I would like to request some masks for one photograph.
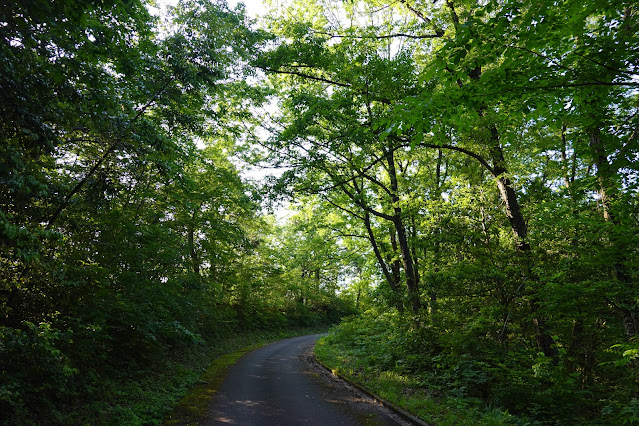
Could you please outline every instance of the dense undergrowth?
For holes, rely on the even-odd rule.
[[[103,330],[94,330],[93,342],[75,330],[61,330],[43,323],[25,332],[18,332],[4,327],[0,329],[3,349],[0,353],[0,363],[10,368],[3,368],[0,389],[0,423],[10,425],[39,424],[160,424],[173,407],[215,358],[244,346],[325,329],[330,322],[335,322],[343,313],[336,310],[321,312],[302,308],[285,312],[256,311],[240,320],[235,310],[219,306],[218,328],[200,329],[198,334],[184,329],[180,339],[173,333],[146,335],[132,328],[127,339],[109,334]],[[96,347],[96,341],[101,341],[100,347]]]
[[[360,316],[354,317],[334,328],[331,334],[318,342],[315,349],[316,355],[325,365],[373,392],[434,425],[481,424],[573,425],[578,424],[634,424],[639,422],[639,400],[632,398],[632,382],[637,367],[612,360],[619,355],[610,350],[607,360],[599,362],[596,373],[597,378],[588,384],[579,380],[580,372],[570,371],[566,354],[555,364],[536,351],[516,342],[506,347],[481,337],[469,329],[446,329],[434,326],[427,318],[371,310]]]

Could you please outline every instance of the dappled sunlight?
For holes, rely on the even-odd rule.
[[[209,412],[222,423],[248,424],[261,415],[267,424],[386,424],[397,420],[373,401],[386,399],[409,424],[416,416],[432,424],[639,424],[639,3],[635,0],[402,0],[398,1],[246,0],[244,7],[235,0],[25,0],[2,2],[0,16],[0,424],[183,424],[203,422]],[[310,348],[317,334],[279,341],[258,351],[257,346],[302,333],[327,332],[315,347],[327,370],[315,369]],[[377,395],[368,401],[359,386]]]

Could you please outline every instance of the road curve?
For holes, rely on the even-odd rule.
[[[384,425],[409,424],[365,396],[355,389],[340,382],[311,361],[310,352],[314,343],[320,335],[310,335],[280,341],[248,354],[239,360],[229,371],[228,375],[213,399],[209,408],[207,421],[201,424],[212,425],[276,425],[280,426],[293,425]]]

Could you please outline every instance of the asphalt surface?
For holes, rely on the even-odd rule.
[[[338,379],[317,364],[312,357],[312,346],[321,335],[312,335],[283,340],[272,344],[244,356],[229,370],[229,374],[216,394],[209,409],[207,425],[341,425],[406,425],[410,424],[357,390]]]

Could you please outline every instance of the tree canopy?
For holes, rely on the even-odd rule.
[[[181,0],[163,20],[149,12],[152,1],[36,1],[8,2],[0,12],[0,413],[1,421],[83,423],[101,411],[99,422],[157,423],[162,409],[123,409],[124,387],[140,389],[141,377],[170,358],[180,362],[196,350],[233,333],[340,321],[343,315],[358,313],[335,330],[328,342],[352,358],[362,355],[361,371],[405,373],[420,388],[484,405],[526,423],[630,423],[638,421],[639,245],[639,10],[634,1],[536,0],[337,1],[317,0],[272,1],[267,15],[255,21],[242,4],[232,9],[222,0]],[[246,165],[280,170],[263,181],[247,178]],[[288,201],[288,218],[277,219],[266,211],[268,202]]]

